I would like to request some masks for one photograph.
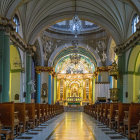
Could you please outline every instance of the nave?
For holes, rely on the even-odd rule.
[[[64,112],[64,113],[44,123],[38,127],[24,134],[22,134],[22,136],[16,138],[15,140],[21,139],[42,140],[104,140],[110,140],[114,139],[127,140],[127,138],[118,133],[113,130],[112,130],[105,125],[104,125],[90,116],[86,114],[83,112]]]

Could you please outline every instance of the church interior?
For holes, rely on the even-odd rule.
[[[0,140],[16,140],[20,139],[37,140],[129,140],[140,140],[140,0],[0,0]]]

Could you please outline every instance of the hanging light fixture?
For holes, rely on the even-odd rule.
[[[70,27],[71,31],[75,36],[76,39],[79,33],[80,35],[80,33],[82,29],[82,25],[80,20],[77,14],[76,7],[77,7],[76,4],[76,0],[75,1],[75,14],[71,22]]]

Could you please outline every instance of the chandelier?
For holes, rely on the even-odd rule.
[[[79,54],[75,53],[70,55],[70,59],[71,63],[75,64],[76,65],[80,62],[81,56]]]
[[[76,13],[76,0],[75,1],[75,14],[71,22],[70,27],[71,31],[75,36],[76,39],[79,33],[80,35],[80,33],[82,29],[82,25],[80,20],[77,14]]]

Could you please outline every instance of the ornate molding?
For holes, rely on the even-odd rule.
[[[20,36],[17,32],[13,31],[11,31],[10,34],[10,38],[13,43],[22,50],[25,51],[26,51],[27,47],[28,48],[26,43],[25,42]]]
[[[112,66],[105,66],[101,67],[97,67],[95,73],[104,72],[108,72],[111,68],[112,70]]]
[[[48,67],[38,66],[35,68],[36,72],[36,73],[47,72],[51,73],[52,75],[54,72],[53,67]]]
[[[13,21],[3,17],[0,17],[0,31],[6,31],[6,33],[10,33],[10,31],[14,31],[16,27],[15,23]]]
[[[124,52],[125,52],[131,48],[135,47],[135,46],[139,41],[140,43],[140,23],[138,23],[137,27],[137,31],[131,36],[129,37],[127,41],[122,44],[121,44],[117,46],[116,45],[115,52],[118,56],[119,55],[120,55]]]
[[[32,54],[35,52],[36,52],[36,47],[34,46],[28,46],[27,44],[16,31],[15,28],[16,30],[16,25],[13,21],[3,17],[0,17],[0,31],[5,31],[10,36],[10,40],[11,40],[13,44],[20,48],[21,50],[26,51]]]

